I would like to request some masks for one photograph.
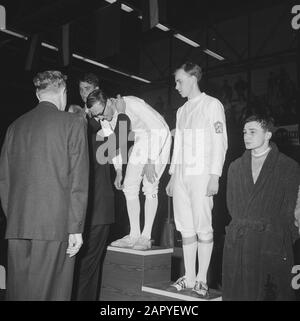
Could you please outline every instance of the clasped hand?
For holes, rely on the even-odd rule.
[[[155,170],[155,165],[150,162],[149,162],[144,166],[142,174],[143,177],[145,175],[147,179],[150,183],[154,183],[157,177],[157,174]]]
[[[70,256],[68,257],[72,257],[77,254],[81,247],[83,243],[82,236],[81,232],[76,234],[69,234],[68,247],[66,253]]]
[[[219,189],[219,176],[211,174],[210,177],[207,188],[207,191],[206,196],[211,197],[209,196],[213,196],[217,194]]]

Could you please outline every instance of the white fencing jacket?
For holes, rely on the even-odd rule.
[[[144,150],[147,154],[149,159],[153,161],[157,160],[162,150],[170,137],[170,131],[168,126],[166,122],[162,116],[154,109],[150,106],[143,100],[137,97],[133,96],[124,96],[123,98],[126,104],[125,114],[130,118],[132,130],[135,135],[135,143],[143,144]]]
[[[226,153],[228,145],[227,142],[227,136],[225,116],[223,105],[215,98],[203,93],[194,98],[189,100],[181,107],[177,110],[176,128],[174,148],[171,165],[169,171],[171,175],[175,172],[176,165],[183,165],[179,168],[183,169],[182,175],[200,175],[204,173],[213,174],[221,176]]]

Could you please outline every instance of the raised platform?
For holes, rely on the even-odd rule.
[[[100,301],[221,301],[221,293],[215,290],[210,290],[210,298],[207,300],[200,298],[190,288],[181,292],[169,288],[171,284],[171,271],[172,255],[175,255],[173,248],[154,247],[150,250],[142,251],[108,246],[104,263],[102,277],[102,284],[100,296]]]
[[[142,292],[142,286],[146,284],[167,282],[170,281],[171,263],[171,257],[173,252],[173,248],[168,248],[154,247],[149,250],[144,251],[120,248],[108,246],[106,256],[104,261],[102,277],[102,284],[100,296],[100,300],[120,301],[133,300],[156,300],[152,294]]]
[[[154,246],[151,249],[147,250],[135,250],[131,249],[108,246],[107,249],[107,251],[117,252],[124,253],[132,254],[136,255],[145,256],[156,255],[173,253],[174,252],[173,248],[166,248]]]
[[[198,297],[196,293],[191,290],[193,289],[186,289],[182,291],[178,292],[174,287],[174,290],[169,288],[172,282],[165,282],[163,283],[151,284],[142,286],[142,291],[146,293],[150,293],[153,295],[157,295],[174,300],[187,301],[222,301],[221,294],[221,292],[216,290],[212,289],[209,290],[210,295],[209,299],[203,299]]]

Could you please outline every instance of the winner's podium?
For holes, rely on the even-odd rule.
[[[142,291],[142,287],[147,284],[170,282],[171,270],[171,256],[173,252],[172,248],[153,247],[149,250],[144,251],[108,246],[103,268],[102,279],[102,286],[100,296],[100,300],[121,301],[130,300],[159,300],[151,294]]]
[[[173,301],[177,300],[196,301],[207,301],[196,296],[198,295],[194,293],[189,289],[185,290],[179,293],[167,290],[171,283],[171,265],[173,252],[173,248],[153,247],[149,250],[144,251],[108,246],[103,268],[101,290],[99,299],[102,301]],[[212,290],[210,301],[221,300],[220,294]]]

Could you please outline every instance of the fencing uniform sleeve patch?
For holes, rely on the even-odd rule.
[[[217,134],[222,134],[223,132],[223,123],[219,121],[218,121],[214,123],[215,131]]]

